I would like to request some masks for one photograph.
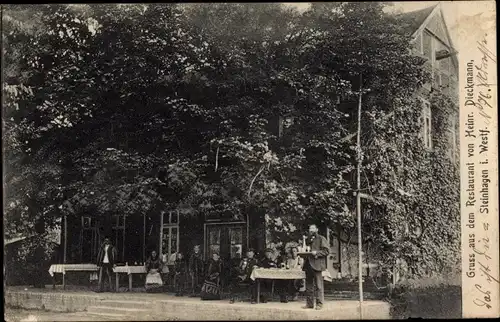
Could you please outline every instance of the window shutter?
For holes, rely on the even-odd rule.
[[[450,157],[450,159],[454,162],[456,157],[457,147],[457,131],[456,127],[457,125],[457,121],[455,116],[454,114],[451,118],[450,122],[450,126],[448,130],[449,140],[448,153]]]
[[[433,144],[432,139],[432,119],[430,103],[426,100],[425,99],[421,99],[422,103],[422,137],[424,145],[428,148],[431,149]]]
[[[419,134],[420,139],[422,139],[423,141],[424,135],[424,103],[422,98],[419,98],[420,108],[420,116],[418,119],[418,124],[421,130]]]
[[[271,116],[273,117],[269,117],[267,126],[269,133],[276,136],[278,138],[280,134],[280,118],[277,116]]]
[[[432,60],[432,37],[430,33],[424,30],[422,42],[423,55],[430,60]]]
[[[281,138],[283,134],[284,124],[284,118],[283,116],[279,116],[278,119],[278,138]]]

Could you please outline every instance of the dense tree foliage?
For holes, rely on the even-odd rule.
[[[458,251],[457,169],[442,152],[448,146],[436,144],[436,150],[427,152],[420,138],[420,106],[414,93],[428,79],[421,59],[410,55],[410,36],[400,21],[384,12],[382,3],[314,4],[303,14],[278,4],[96,5],[22,7],[8,7],[4,16],[7,31],[3,30],[4,54],[10,65],[3,119],[6,158],[7,236],[29,232],[38,219],[53,225],[62,214],[139,214],[161,205],[193,213],[202,212],[263,215],[276,238],[297,238],[307,219],[354,233],[353,199],[356,157],[355,136],[358,98],[362,95],[363,188],[377,197],[366,206],[364,231],[366,242],[383,265],[392,266],[395,256],[409,261],[417,274],[447,265],[448,253]],[[39,28],[31,28],[28,22],[34,20]],[[453,102],[438,105],[452,109]],[[437,93],[436,100],[447,100]],[[400,225],[407,222],[411,229]]]

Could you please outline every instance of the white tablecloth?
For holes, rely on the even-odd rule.
[[[145,274],[147,273],[145,267],[141,265],[142,266],[119,266],[115,267],[113,271],[116,273],[136,274]]]
[[[286,280],[305,279],[305,272],[300,269],[275,269],[259,268],[255,268],[252,272],[250,277],[253,281],[258,278],[261,279],[282,279]],[[322,272],[323,279],[330,281],[332,280],[331,276],[328,270]]]
[[[50,266],[49,270],[49,274],[54,277],[54,273],[60,273],[64,274],[68,271],[85,271],[94,272],[98,270],[98,268],[96,264],[55,264]]]
[[[99,269],[96,264],[55,264],[50,266],[49,270],[49,274],[54,277],[54,273],[60,273],[64,274],[69,271],[82,271],[97,272]],[[117,273],[136,274],[143,274],[147,273],[144,266],[118,266],[113,269],[113,272]]]

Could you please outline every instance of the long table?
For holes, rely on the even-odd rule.
[[[86,272],[98,272],[99,268],[96,264],[55,264],[50,266],[49,273],[53,279],[53,288],[55,288],[55,274],[57,273],[63,275],[63,288],[64,290],[66,285],[65,280],[65,276],[67,272],[75,271]],[[119,274],[128,274],[129,284],[129,290],[133,289],[132,288],[132,274],[146,274],[146,267],[142,266],[117,266],[112,270],[115,274],[116,286],[117,291],[119,287]]]
[[[127,274],[128,276],[128,288],[130,292],[132,288],[132,278],[133,274],[146,274],[147,272],[145,266],[118,266],[113,269],[113,270],[115,274],[116,282],[116,290],[118,290],[119,286],[119,275],[120,273]]]
[[[268,279],[272,280],[273,290],[275,280],[288,280],[305,279],[306,275],[304,271],[300,269],[287,269],[275,268],[277,269],[269,268],[255,268],[252,272],[250,278],[257,281],[257,303],[261,302],[260,301],[260,283],[262,279]],[[330,281],[332,280],[331,276],[328,270],[322,272],[323,279]]]
[[[63,289],[65,289],[65,278],[66,272],[75,271],[80,271],[95,272],[99,271],[97,265],[93,264],[53,264],[55,265],[51,265],[48,272],[52,276],[53,280],[53,287],[54,289],[56,284],[55,279],[55,274],[58,273],[63,275]]]

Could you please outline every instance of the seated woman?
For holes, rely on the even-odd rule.
[[[221,300],[221,283],[222,262],[218,253],[213,253],[212,258],[209,262],[206,278],[202,287],[201,292],[201,300]]]
[[[176,293],[175,296],[183,296],[185,292],[186,284],[188,273],[188,264],[184,257],[182,253],[178,252],[177,254],[176,252],[176,258],[174,264],[174,274],[175,274],[174,278],[175,282],[174,281]]]
[[[147,273],[145,285],[146,291],[157,291],[163,286],[163,282],[161,277],[161,273],[163,264],[156,251],[154,249],[145,264],[146,271]]]

